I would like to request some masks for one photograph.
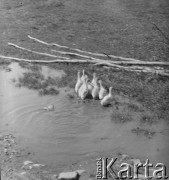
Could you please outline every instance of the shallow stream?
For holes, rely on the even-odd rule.
[[[50,165],[59,163],[64,164],[67,162],[75,162],[97,152],[112,151],[110,150],[119,149],[134,156],[149,158],[152,163],[162,162],[169,166],[169,156],[167,144],[169,141],[169,133],[157,133],[150,139],[143,136],[138,136],[134,133],[131,133],[131,129],[138,126],[137,115],[135,116],[136,120],[122,124],[115,123],[111,119],[111,115],[113,112],[113,107],[101,107],[98,101],[89,101],[83,102],[76,97],[73,99],[68,98],[66,91],[61,89],[59,94],[55,96],[45,95],[47,96],[39,96],[36,90],[31,90],[24,87],[19,88],[14,85],[13,78],[18,79],[27,70],[22,68],[15,62],[8,66],[12,69],[8,73],[1,65],[0,70],[0,133],[14,133],[15,136],[19,138],[21,146],[30,148],[34,152],[37,159],[42,163]],[[42,66],[42,72],[45,77],[59,76],[63,73],[61,70],[55,71],[50,69],[46,66]],[[167,128],[166,127],[165,123],[158,123],[151,126],[155,131],[160,132]],[[51,104],[56,108],[52,111],[46,111],[42,108]]]

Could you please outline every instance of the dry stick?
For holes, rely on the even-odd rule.
[[[80,60],[76,59],[68,60],[64,59],[66,60],[62,60],[56,59],[58,60],[34,60],[19,58],[8,56],[6,56],[0,55],[0,58],[13,60],[18,61],[20,61],[32,63],[98,63],[98,61],[84,60]],[[119,68],[123,68],[123,67],[118,65]],[[117,67],[117,65],[114,65],[114,67]],[[113,64],[110,65],[113,67]]]
[[[137,62],[125,61],[119,61],[107,60],[99,59],[88,56],[81,55],[76,53],[72,53],[54,50],[50,50],[61,54],[68,55],[73,55],[81,57],[90,59],[91,60],[95,60],[102,64],[103,62],[103,64],[108,62],[109,63],[117,64],[128,65],[162,65],[166,66],[164,65],[168,66],[169,64],[168,62],[160,62],[154,61],[156,62],[150,61],[141,61]]]
[[[74,56],[75,56],[88,59],[92,60],[101,61],[101,62],[104,61],[108,62],[109,60],[100,59],[89,56],[83,55],[76,53],[69,52],[59,51],[52,49],[51,51],[65,55]],[[114,61],[109,61],[112,62]]]
[[[24,59],[13,57],[0,55],[0,58],[14,60],[14,61],[34,63],[61,63],[59,62],[64,63],[92,63],[95,61],[83,60],[75,60],[77,59],[71,60],[34,60]],[[108,63],[104,65],[106,66],[110,66],[111,68],[115,68],[113,67],[121,69],[122,68],[125,70],[129,71],[142,72],[148,72],[155,73],[165,76],[169,76],[169,74],[161,72],[157,72],[141,70],[136,70],[125,67],[120,67],[122,66],[111,64],[112,63]],[[99,63],[97,64],[96,62],[96,66],[97,65],[101,65],[101,63],[99,64]]]
[[[92,59],[96,60],[97,59],[92,57],[79,54],[70,52],[59,51],[52,49],[51,51],[65,55],[74,56],[85,58],[92,60]]]
[[[133,58],[127,58],[119,56],[111,55],[107,55],[98,53],[94,53],[86,51],[85,51],[78,49],[70,48],[66,46],[64,46],[54,43],[48,43],[33,37],[29,35],[28,36],[29,38],[37,42],[50,46],[55,46],[60,48],[64,48],[66,49],[75,51],[88,54],[96,56],[106,57],[108,56],[112,58],[115,58],[128,61],[140,61],[142,60],[138,60]]]
[[[115,61],[115,63],[120,61],[116,61],[108,60],[100,59],[92,57],[79,54],[75,53],[61,51],[53,50],[54,49],[50,50],[61,54],[67,55],[71,55],[80,57],[85,58],[96,61],[99,63],[97,64],[101,63],[99,64],[106,63],[111,63],[112,64],[113,62],[113,65]],[[117,64],[116,66],[118,66]]]
[[[94,61],[82,60],[32,60],[20,58],[13,57],[0,55],[0,58],[14,60],[14,61],[34,63],[59,63],[57,62],[66,63],[64,62],[71,63],[94,63]],[[105,63],[106,66],[111,66],[113,69],[113,67],[121,69],[127,69],[125,70],[129,69],[118,65],[116,65],[109,63]],[[100,64],[102,63],[97,63],[94,65],[101,65],[104,63]]]
[[[97,65],[102,66],[107,66],[120,68],[124,69],[128,69],[128,67],[126,67],[118,65],[112,63],[106,62],[97,62],[99,63],[95,63],[94,66],[99,66]]]
[[[22,47],[12,43],[9,43],[7,44],[16,48],[21,49],[25,51],[26,51],[37,54],[51,57],[63,59],[70,59],[70,58],[58,56],[46,53],[39,52],[35,51],[25,48]]]
[[[104,60],[93,58],[92,59],[100,61],[108,62],[112,62],[114,64],[130,65],[160,65],[169,66],[169,63],[167,62],[160,62],[154,61],[156,62],[146,61],[142,61],[138,60],[138,62],[135,58],[132,62],[131,59],[133,58],[125,58],[124,57],[125,61],[112,61]],[[63,47],[68,49],[72,49],[66,46],[62,46],[54,43],[50,43],[50,44],[45,42],[32,37],[28,35],[29,38],[41,43],[51,46],[56,45],[59,47]],[[118,57],[116,56],[110,55],[108,56],[112,56],[116,58]],[[107,55],[99,54],[105,56]],[[73,49],[71,50],[76,50],[74,49]],[[87,52],[85,53],[90,53],[88,52]],[[96,54],[94,53],[93,53],[91,54]],[[127,60],[129,61],[126,61]]]
[[[95,65],[106,66],[110,66],[111,68],[112,64],[114,68],[115,67],[127,70],[143,70],[148,67],[143,67],[137,66],[127,67],[114,64],[105,62],[101,63],[100,62],[93,65],[97,66]],[[149,68],[150,72],[151,71],[155,70],[153,68]]]
[[[92,61],[84,60],[78,60],[74,59],[76,60],[70,60],[64,59],[60,60],[62,59],[52,60],[31,60],[27,59],[19,58],[8,56],[6,56],[0,55],[0,58],[12,60],[19,61],[34,63],[61,63],[59,62],[64,63],[89,63]]]
[[[70,58],[66,58],[65,56],[65,58],[60,56],[56,56],[51,54],[44,53],[35,51],[25,48],[22,47],[12,43],[8,43],[8,45],[10,45],[16,47],[16,48],[24,50],[30,52],[35,53],[40,55],[44,55],[52,57],[60,58],[64,59],[68,59]],[[53,50],[53,51],[58,52],[65,55],[67,54],[71,55],[75,55],[80,57],[89,58],[87,59],[91,58],[89,59],[94,60],[98,62],[104,63],[105,61],[105,60],[98,59],[91,57],[78,54],[69,52],[67,53],[68,52],[57,51]],[[110,61],[106,60],[106,62],[108,62],[112,63],[112,61]],[[122,66],[121,67],[122,69]]]
[[[76,62],[89,62],[94,63],[92,62],[105,64],[108,63],[122,65],[137,65],[146,66],[144,65],[151,66],[161,66],[159,65],[164,66],[169,66],[169,62],[156,62],[158,61],[152,62],[148,62],[150,61],[145,62],[139,61],[140,62],[124,61],[117,61],[103,60],[99,59],[89,60],[71,59],[62,59],[64,60],[58,59],[58,61],[57,60],[37,60],[38,62],[42,61],[44,62],[46,61],[46,63],[50,62],[73,62],[71,63]],[[2,55],[0,57],[4,58],[7,57]],[[11,59],[14,57],[8,57],[10,58],[6,58],[7,59]]]
[[[13,60],[18,61],[20,61],[32,63],[59,63],[57,62],[61,63],[59,62],[64,63],[98,63],[98,65],[104,64],[108,65],[112,67],[120,68],[124,69],[124,67],[122,66],[111,63],[106,62],[108,63],[98,61],[98,60],[93,61],[87,60],[80,60],[76,59],[68,60],[64,59],[66,60],[58,60],[60,59],[54,60],[31,60],[27,59],[19,58],[8,56],[6,56],[0,55],[0,58]]]
[[[159,74],[165,76],[169,76],[169,74],[164,72],[163,70],[158,70],[151,68],[146,69],[148,68],[146,67],[139,67],[141,66],[137,67],[139,66],[132,67],[134,66],[130,67],[125,67],[121,66],[121,67],[118,65],[113,65],[115,67],[120,68],[118,69],[123,69],[127,71],[141,72],[150,73]],[[105,66],[112,67],[112,65],[113,64],[109,63],[97,63],[93,65],[100,65]]]
[[[46,56],[58,58],[63,59],[69,59],[70,61],[70,58],[59,56],[54,55],[46,53],[39,52],[35,51],[25,48],[24,48],[13,43],[9,43],[7,44],[16,48],[20,49],[33,53],[41,55],[45,55]],[[66,55],[73,55],[89,59],[103,62],[106,60],[97,59],[89,56],[80,55],[80,54],[73,53],[69,52],[71,53],[67,52],[69,53],[60,51],[52,50],[51,51],[59,52],[58,53]]]
[[[122,65],[137,65],[146,66],[144,65],[151,66],[169,66],[169,62],[160,62],[154,61],[150,62],[152,61],[140,62],[125,61],[109,61],[105,60],[104,62],[102,59],[102,63],[100,60],[100,64],[104,64],[103,65],[107,63],[107,62],[110,63]]]
[[[140,72],[148,73],[152,73],[164,76],[168,76],[169,78],[169,74],[159,70],[156,70],[152,69],[148,70],[141,68],[143,69],[135,69],[127,67],[123,67],[123,68],[125,71]],[[110,64],[106,65],[106,63],[103,67],[107,69],[108,68],[109,69],[110,68],[114,68],[112,67],[111,66]],[[95,65],[102,65],[100,63],[96,63]],[[118,65],[117,67],[118,69],[121,69],[120,67],[118,68]]]

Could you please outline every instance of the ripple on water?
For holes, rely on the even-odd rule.
[[[0,88],[0,94],[3,94],[0,103],[0,114],[2,118],[0,120],[0,130],[7,127],[7,131],[14,130],[17,136],[22,137],[22,142],[24,146],[29,146],[36,154],[39,159],[46,163],[64,162],[69,160],[82,158],[83,154],[89,154],[96,151],[109,151],[120,147],[132,154],[151,158],[155,160],[160,160],[165,161],[167,157],[165,142],[168,142],[169,138],[168,136],[156,135],[153,139],[148,140],[131,133],[131,128],[138,126],[137,117],[132,121],[124,124],[113,123],[110,118],[112,111],[112,107],[106,108],[101,107],[98,101],[87,101],[84,103],[76,98],[74,99],[68,99],[64,91],[62,91],[58,96],[44,96],[40,97],[36,91],[23,88],[17,88],[11,83],[11,79],[20,77],[20,75],[27,70],[22,68],[15,63],[11,65],[12,71],[10,72],[0,71],[0,80],[3,84]],[[58,76],[64,72],[52,70],[45,66],[42,66],[42,71],[45,72],[45,77],[52,76]],[[55,107],[54,111],[46,111],[42,108],[52,103]],[[164,128],[165,124],[159,128]],[[8,127],[4,126],[8,123]],[[160,147],[159,151],[156,150]]]

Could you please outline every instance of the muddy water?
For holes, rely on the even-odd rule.
[[[138,126],[137,115],[134,116],[135,120],[124,124],[115,123],[111,120],[110,116],[113,111],[111,107],[105,108],[101,107],[98,101],[82,102],[78,98],[70,99],[67,96],[66,92],[63,90],[58,96],[44,96],[40,97],[36,91],[23,88],[15,87],[11,79],[21,77],[23,72],[27,71],[26,69],[22,69],[16,62],[10,65],[12,72],[6,72],[1,66],[0,73],[0,133],[13,132],[20,140],[20,144],[30,148],[40,162],[50,165],[59,163],[63,164],[67,162],[74,162],[94,153],[102,151],[110,151],[115,149],[119,149],[123,152],[128,153],[134,156],[149,158],[151,162],[162,162],[166,164],[168,163],[168,153],[167,144],[169,140],[169,136],[166,134],[158,133],[151,139],[131,133],[131,129]],[[44,66],[42,68],[42,72],[46,78],[49,76],[59,76],[64,73],[61,71],[54,71]],[[166,125],[162,123],[152,125],[153,129],[159,132],[166,129]],[[43,110],[43,107],[48,105],[52,103],[55,107],[54,111],[47,111]]]

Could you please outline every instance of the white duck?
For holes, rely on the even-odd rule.
[[[97,83],[97,79],[95,71],[93,74],[93,78],[91,82],[92,86],[93,85]]]
[[[78,93],[79,97],[81,97],[81,93],[85,87],[85,79],[87,80],[87,78],[84,79],[83,83],[82,81],[82,84],[79,89]]]
[[[85,75],[85,70],[83,68],[82,72],[81,81],[84,82],[86,78],[87,75]]]
[[[102,82],[102,80],[98,81],[100,85],[99,98],[101,101],[107,94],[107,90],[103,87]]]
[[[101,104],[102,106],[106,106],[110,104],[113,99],[112,91],[112,87],[110,87],[109,90],[109,94],[108,94],[101,100]]]
[[[97,78],[95,83],[94,81],[92,92],[91,94],[93,98],[93,99],[97,99],[99,96],[99,87],[97,83]]]
[[[77,94],[80,88],[83,83],[80,76],[80,72],[78,70],[77,77],[77,81],[75,87],[75,91]]]
[[[82,90],[81,91],[80,98],[83,100],[86,98],[89,92],[87,84],[88,84],[89,79],[86,79],[84,82],[84,86]]]
[[[86,76],[85,74],[85,70],[83,68],[83,73],[81,78],[82,84],[79,89],[78,94],[80,96],[81,96],[81,92],[85,87],[85,82],[88,78],[87,74]]]
[[[88,81],[87,85],[90,95],[92,92],[93,86],[91,82]]]

